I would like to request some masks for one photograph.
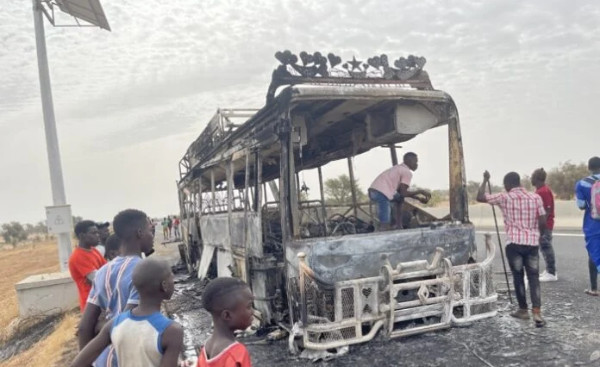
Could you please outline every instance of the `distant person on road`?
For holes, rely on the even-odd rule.
[[[245,346],[236,340],[234,332],[238,330],[245,330],[252,324],[253,316],[253,296],[248,285],[238,278],[221,277],[213,280],[207,285],[202,296],[203,307],[212,315],[214,327],[213,333],[200,352],[197,367],[227,367],[231,366],[250,367],[251,363],[250,356]]]
[[[545,231],[547,220],[542,199],[538,194],[528,192],[521,186],[520,177],[516,172],[509,172],[504,178],[504,185],[506,192],[494,194],[486,194],[485,190],[490,178],[489,172],[485,171],[484,178],[477,195],[477,201],[499,206],[503,214],[507,236],[506,255],[512,272],[515,291],[519,306],[519,309],[510,315],[516,318],[525,320],[530,318],[528,309],[524,279],[524,271],[526,271],[529,285],[532,307],[533,319],[537,327],[545,326],[545,322],[541,314],[541,296],[539,274],[539,253],[540,235]]]
[[[107,222],[97,222],[96,225],[98,229],[99,233],[100,241],[96,248],[106,259],[106,241],[110,234],[109,228],[111,223]]]
[[[69,270],[78,290],[80,311],[84,312],[89,294],[98,269],[100,269],[106,262],[103,256],[95,248],[99,241],[98,229],[93,221],[85,220],[76,224],[75,229],[75,234],[79,241],[78,245],[74,250],[68,261]]]
[[[105,258],[109,261],[110,261],[119,256],[121,251],[121,241],[117,235],[115,234],[111,234],[106,241],[106,254]]]
[[[173,227],[174,235],[176,240],[180,240],[181,235],[180,232],[180,221],[178,217],[176,215],[173,220]]]
[[[379,174],[373,182],[368,190],[370,200],[376,203],[377,209],[377,213],[380,224],[379,229],[383,231],[391,229],[391,206],[394,204],[395,229],[402,229],[402,219],[401,210],[402,204],[407,197],[414,198],[423,203],[427,203],[431,197],[431,193],[426,190],[409,190],[412,178],[412,172],[418,168],[418,158],[415,153],[409,152],[404,155],[402,164],[396,165]]]
[[[115,233],[121,240],[121,254],[98,270],[91,292],[87,301],[87,305],[79,325],[78,339],[81,350],[94,338],[100,314],[104,312],[108,321],[125,311],[134,308],[139,302],[138,292],[133,284],[132,277],[133,269],[142,259],[142,253],[147,255],[153,251],[153,239],[150,220],[144,212],[133,209],[128,209],[117,214],[114,219],[113,226]],[[95,367],[112,367],[117,366],[116,354],[113,347],[109,347],[102,352],[95,363]]]
[[[136,265],[132,275],[133,283],[139,294],[139,304],[136,308],[124,312],[117,316],[103,327],[99,334],[78,354],[71,366],[76,367],[89,367],[109,345],[113,346],[120,365],[126,367],[177,367],[178,357],[183,348],[183,329],[179,324],[161,314],[160,310],[162,301],[170,299],[174,291],[174,279],[172,271],[166,262],[153,259],[144,259]]]
[[[554,226],[555,211],[554,206],[554,194],[547,184],[545,183],[547,175],[543,168],[539,168],[534,171],[531,177],[531,183],[536,189],[536,193],[541,197],[547,218],[545,230],[541,233],[540,240],[540,249],[546,264],[546,269],[540,276],[540,282],[558,281],[555,262],[555,253],[552,244],[552,233]]]
[[[576,201],[578,208],[584,211],[583,226],[583,231],[589,258],[588,263],[591,288],[585,291],[586,294],[593,296],[599,296],[597,285],[597,275],[600,270],[600,218],[593,218],[599,213],[600,205],[600,157],[591,157],[588,162],[588,168],[591,175],[577,182],[575,188]]]
[[[171,239],[172,237],[172,231],[173,221],[171,217],[169,216],[167,217],[168,225],[168,238]]]
[[[168,222],[167,218],[164,218],[161,224],[162,224],[163,232],[163,236],[165,241],[167,241],[169,236]]]

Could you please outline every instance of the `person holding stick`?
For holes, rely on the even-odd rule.
[[[517,300],[520,308],[510,315],[516,318],[526,320],[530,318],[527,304],[524,277],[524,273],[527,273],[531,299],[533,319],[537,327],[542,327],[546,324],[541,314],[541,297],[539,275],[539,247],[540,235],[546,228],[546,215],[541,197],[537,194],[528,192],[521,186],[520,177],[516,172],[510,172],[504,176],[504,185],[506,192],[494,194],[486,194],[485,191],[490,179],[489,171],[484,171],[484,178],[477,195],[477,201],[498,206],[503,214],[507,239],[506,254],[513,277],[513,281]]]

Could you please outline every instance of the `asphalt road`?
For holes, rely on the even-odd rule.
[[[600,366],[600,359],[590,361],[600,354],[600,297],[591,297],[584,294],[583,290],[589,287],[587,260],[583,237],[575,233],[556,233],[554,240],[559,281],[551,283],[542,283],[542,309],[548,325],[543,328],[535,328],[531,321],[522,321],[511,318],[508,314],[511,308],[505,293],[500,293],[498,304],[499,313],[497,317],[476,322],[467,327],[455,327],[448,330],[391,340],[379,336],[371,342],[351,347],[349,353],[331,361],[314,363],[291,356],[287,350],[287,341],[282,341],[267,345],[249,342],[248,346],[255,366],[364,366],[574,366],[581,365]],[[206,332],[187,334],[187,343],[200,344],[209,336]],[[495,264],[497,282],[503,281],[501,260],[498,254]],[[187,310],[183,318],[198,317],[205,319],[199,310]],[[483,235],[478,233],[478,243],[483,245]],[[498,284],[501,289],[507,286]]]

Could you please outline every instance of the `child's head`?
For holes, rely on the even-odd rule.
[[[115,234],[111,234],[106,240],[105,246],[106,246],[105,250],[106,250],[105,256],[109,261],[113,259],[118,256],[119,256],[120,252],[121,242],[120,238]]]
[[[231,330],[243,330],[247,328],[252,324],[253,316],[253,311],[252,306],[253,300],[253,296],[247,284],[238,278],[221,277],[213,280],[208,284],[203,293],[202,300],[205,309],[212,314],[215,325],[225,325]]]
[[[134,269],[132,277],[133,284],[137,290],[141,299],[150,298],[170,299],[174,291],[174,278],[171,269],[166,261],[159,260],[150,258],[146,258],[138,263]]]

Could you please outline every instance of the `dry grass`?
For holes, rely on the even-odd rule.
[[[0,344],[8,335],[8,327],[13,320],[18,316],[18,304],[14,284],[31,275],[54,272],[59,271],[58,251],[56,240],[52,240],[34,245],[31,244],[21,245],[15,249],[9,249],[5,246],[0,252],[0,294],[4,296],[0,298],[0,337]],[[177,256],[177,249],[174,244],[170,244],[165,247],[158,242],[154,244],[158,256]]]
[[[7,327],[18,315],[18,304],[14,284],[31,275],[59,271],[58,251],[56,242],[52,241],[33,245],[24,245],[20,246],[15,249],[7,249],[0,251],[0,292],[3,296],[0,300],[0,329],[2,332],[0,335],[0,341],[7,335]]]
[[[58,251],[56,241],[50,241],[45,243],[22,245],[14,249],[0,249],[0,294],[4,295],[0,300],[0,345],[12,334],[12,329],[21,330],[27,327],[32,320],[18,320],[18,304],[14,284],[31,275],[54,272],[59,271]],[[75,332],[80,317],[78,313],[70,313],[65,315],[52,333],[28,349],[6,361],[0,363],[0,367],[33,366],[55,366],[60,367],[68,365],[77,351]],[[170,257],[177,256],[177,247],[172,244],[164,246],[157,242],[155,246],[156,252],[160,257]]]
[[[74,332],[79,320],[79,315],[75,313],[71,313],[64,316],[53,332],[49,336],[37,343],[32,347],[25,351],[0,364],[0,367],[23,367],[54,366],[67,366],[71,359],[66,360],[65,355],[71,355],[70,351],[76,349]]]

